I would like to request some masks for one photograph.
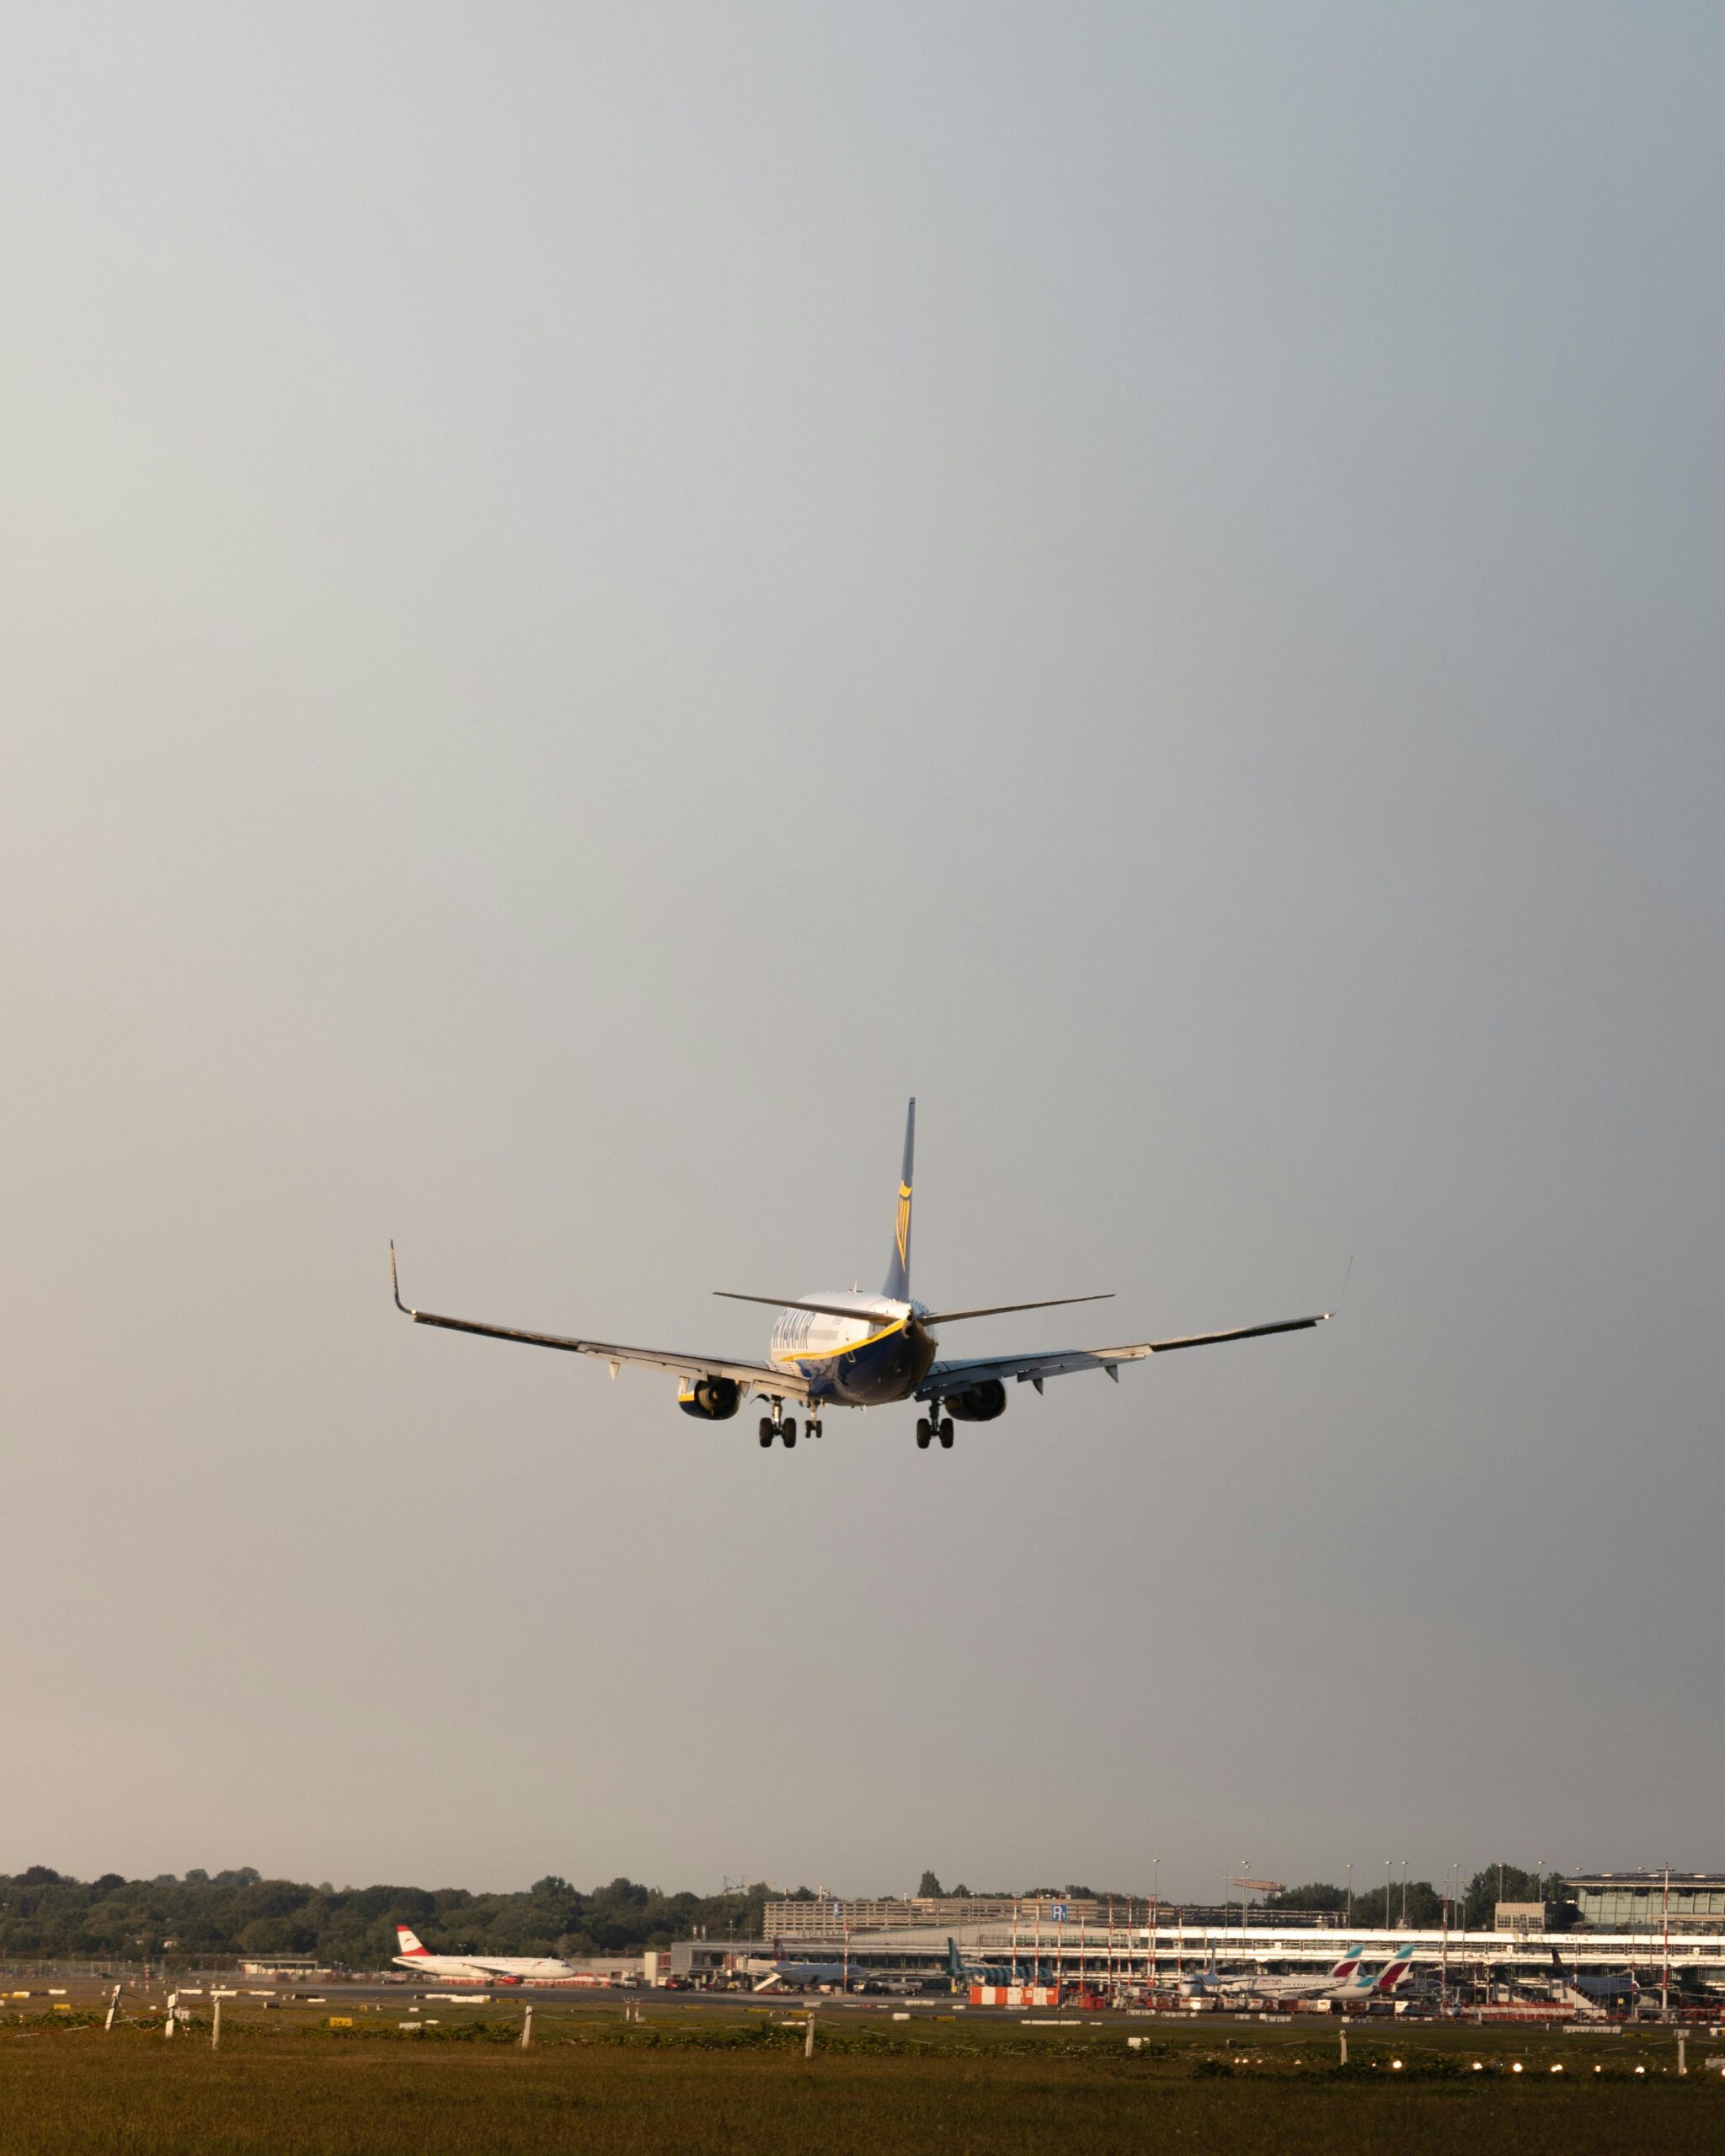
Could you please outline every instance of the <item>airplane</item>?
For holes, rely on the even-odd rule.
[[[1400,1951],[1376,1971],[1365,1967],[1362,1955],[1355,1952],[1321,1978],[1304,1976],[1260,1977],[1247,1979],[1242,1989],[1247,1997],[1271,2001],[1322,2003],[1345,2007],[1393,1993],[1405,1978],[1415,1956],[1413,1949]]]
[[[858,1992],[915,1992],[923,1988],[920,1976],[883,1972],[857,1962],[843,1960],[822,1961],[785,1956],[781,1940],[774,1939],[772,1958],[752,1957],[740,1963],[741,1972],[756,1980],[752,1987],[757,1993],[776,1988],[833,1988]]]
[[[1349,1986],[1345,1986],[1332,1996],[1344,2004],[1356,1999],[1369,2003],[1375,1999],[1390,1997],[1401,1987],[1415,1960],[1417,1950],[1411,1945],[1397,1951],[1375,1973],[1362,1969]]]
[[[754,1959],[746,1964],[746,1972],[761,1979],[752,1986],[757,1993],[775,1988],[830,1988],[862,1989],[861,1972],[849,1968],[844,1961],[827,1961],[776,1958],[767,1964]]]
[[[436,1980],[515,1984],[569,1980],[577,1973],[569,1962],[550,1957],[502,1957],[478,1955],[445,1956],[430,1954],[410,1928],[397,1925],[398,1939],[403,1951],[393,1958],[398,1965]]]
[[[963,1360],[938,1360],[936,1327],[979,1318],[1113,1298],[1111,1293],[937,1311],[909,1294],[916,1102],[909,1102],[890,1263],[879,1295],[842,1290],[791,1298],[717,1290],[719,1297],[777,1308],[767,1364],[623,1346],[435,1315],[406,1305],[401,1298],[393,1241],[390,1264],[396,1307],[415,1323],[598,1358],[609,1363],[613,1379],[623,1365],[666,1371],[680,1376],[679,1406],[686,1415],[713,1422],[734,1417],[747,1396],[760,1396],[771,1411],[759,1421],[759,1445],[794,1447],[798,1430],[786,1403],[804,1406],[808,1436],[820,1438],[827,1406],[862,1408],[912,1401],[927,1408],[915,1425],[918,1449],[953,1448],[954,1422],[991,1422],[1006,1412],[1008,1381],[1033,1385],[1039,1396],[1049,1378],[1101,1369],[1117,1384],[1121,1364],[1168,1352],[1311,1328],[1327,1321],[1331,1312],[1214,1332],[1092,1349],[1011,1353]]]
[[[1558,1998],[1585,2012],[1603,2012],[1608,2003],[1631,2004],[1638,1997],[1640,1988],[1632,1972],[1616,1973],[1584,1973],[1563,1963],[1557,1945],[1550,1945],[1553,1992]]]
[[[1265,2000],[1306,2000],[1359,1995],[1377,1981],[1362,1970],[1363,1950],[1351,1948],[1326,1972],[1281,1975],[1259,1974],[1214,1978],[1215,1988],[1225,1994],[1236,1993]]]

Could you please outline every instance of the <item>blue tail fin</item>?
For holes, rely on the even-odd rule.
[[[901,1176],[898,1196],[894,1251],[883,1291],[884,1295],[899,1300],[908,1299],[910,1292],[910,1260],[916,1104],[914,1097],[909,1102]]]

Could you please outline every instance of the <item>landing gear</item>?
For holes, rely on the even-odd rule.
[[[943,1449],[950,1449],[954,1443],[953,1422],[950,1417],[942,1417],[941,1401],[936,1399],[930,1402],[930,1415],[918,1420],[916,1427],[917,1448],[926,1450],[937,1438]]]
[[[763,1449],[769,1449],[777,1439],[782,1438],[786,1449],[793,1449],[797,1442],[798,1429],[795,1418],[784,1417],[782,1401],[774,1400],[771,1415],[761,1417],[758,1425],[760,1446]],[[810,1422],[808,1430],[811,1437],[820,1434],[818,1422]]]
[[[806,1420],[804,1426],[804,1435],[811,1440],[820,1440],[824,1435],[823,1422],[818,1418]]]

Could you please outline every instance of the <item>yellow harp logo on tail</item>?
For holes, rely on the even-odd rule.
[[[900,1193],[895,1228],[895,1239],[898,1255],[901,1267],[907,1263],[907,1244],[911,1209],[911,1185],[901,1183]]]

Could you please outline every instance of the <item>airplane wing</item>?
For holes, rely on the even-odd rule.
[[[392,1277],[396,1306],[416,1323],[594,1357],[610,1363],[613,1374],[624,1364],[681,1374],[724,1377],[777,1398],[792,1398],[806,1402],[809,1397],[808,1380],[794,1369],[656,1349],[638,1348],[506,1327],[423,1311],[403,1304],[399,1294],[394,1249],[391,1245]]]
[[[988,1358],[934,1363],[916,1396],[920,1400],[950,1397],[953,1394],[991,1380],[1032,1383],[1039,1391],[1048,1378],[1101,1369],[1118,1382],[1119,1364],[1169,1352],[1311,1328],[1327,1321],[1332,1313],[1325,1312],[1294,1320],[1210,1333],[1099,1349],[1009,1354]]]

